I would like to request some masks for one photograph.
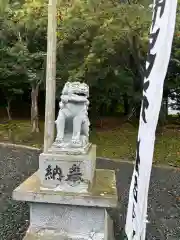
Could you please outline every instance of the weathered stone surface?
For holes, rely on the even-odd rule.
[[[88,240],[86,239],[82,238],[78,238],[74,239],[76,238],[73,239],[69,237],[60,235],[61,234],[57,234],[52,231],[47,232],[49,233],[45,232],[37,233],[27,233],[25,237],[24,236],[23,240]]]
[[[110,170],[96,170],[93,184],[90,189],[88,189],[87,193],[80,193],[64,192],[57,189],[42,189],[39,177],[39,172],[37,172],[20,185],[13,193],[13,198],[16,200],[26,201],[30,202],[30,225],[25,240],[36,239],[53,239],[52,236],[56,239],[63,239],[67,236],[67,239],[102,240],[112,240],[114,231],[113,228],[113,222],[105,209],[108,208],[117,207],[117,197],[115,176],[115,172]]]
[[[77,192],[81,191],[87,192],[88,188],[92,183],[94,176],[96,164],[96,146],[92,145],[87,154],[83,155],[71,155],[55,153],[44,153],[40,154],[39,161],[39,166],[40,178],[42,187],[57,188],[67,192]]]
[[[78,82],[67,82],[64,87],[62,91],[61,100],[59,104],[60,109],[58,115],[56,122],[55,120],[57,131],[57,136],[55,142],[52,146],[60,149],[73,148],[82,148],[89,143],[89,126],[90,124],[88,116],[88,107],[89,103],[88,99],[89,95],[89,88],[87,84]]]
[[[84,206],[94,206],[108,208],[112,208],[117,206],[117,192],[116,185],[115,172],[111,170],[96,170],[95,177],[93,185],[91,189],[89,189],[87,193],[82,193],[64,192],[58,189],[51,189],[49,188],[45,189],[41,188],[41,184],[39,176],[39,171],[34,174],[18,187],[14,190],[13,194],[13,198],[16,200],[32,202],[52,203],[59,204],[75,205]]]
[[[47,204],[43,203],[39,204],[40,203],[30,203],[30,223],[29,230],[30,232],[43,233],[51,232],[58,233],[62,236],[66,236],[74,238],[83,238],[87,239],[93,233],[97,233],[101,234],[103,240],[104,240],[106,216],[104,208],[88,207],[77,206],[71,205]]]
[[[62,235],[57,233],[53,230],[47,230],[49,231],[44,231],[36,233],[30,233],[28,232],[23,240],[104,240],[104,233],[103,235],[100,233],[93,233],[89,236],[84,238],[80,237],[74,237],[62,236]],[[107,240],[113,240],[113,238],[111,238]]]
[[[30,225],[24,240],[33,240],[38,239],[49,240],[54,239],[61,240],[59,239],[66,240],[114,240],[113,227],[113,222],[107,212],[104,208],[89,207],[73,206],[52,204],[44,204],[30,203],[30,218],[31,220]]]
[[[74,148],[70,147],[68,144],[61,147],[58,146],[58,144],[54,143],[51,148],[49,148],[48,152],[50,153],[61,154],[65,154],[70,156],[73,155],[85,155],[87,154],[89,150],[92,145],[91,143],[88,143],[83,146]],[[69,138],[71,137],[67,136],[68,139],[71,139]],[[68,143],[68,140],[67,141]]]

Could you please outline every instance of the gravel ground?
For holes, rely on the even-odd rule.
[[[21,240],[26,229],[28,225],[29,213],[28,204],[26,203],[13,201],[11,197],[12,191],[38,168],[38,152],[25,149],[20,149],[0,147],[0,240]]]
[[[38,158],[39,152],[20,148],[0,147],[0,225],[0,240],[22,240],[25,231],[28,225],[29,213],[29,209],[26,203],[13,201],[11,197],[13,190],[23,181],[34,172],[38,169]],[[157,240],[179,240],[180,238],[180,174],[178,169],[168,168],[160,168],[154,167],[152,173],[149,197],[148,209],[150,222],[147,227],[147,239],[150,240],[156,239]],[[127,206],[129,186],[132,174],[132,164],[127,163],[110,161],[102,159],[98,159],[97,164],[98,168],[116,169],[118,191],[119,195],[119,203],[118,210],[110,211],[115,221],[115,228],[117,239],[120,240],[119,233],[120,226],[124,226]]]
[[[149,192],[148,207],[148,218],[149,224],[147,224],[147,240],[180,240],[180,169],[171,168],[153,167]],[[112,169],[116,170],[118,192],[119,194],[119,212],[115,211],[113,215],[116,220],[116,225],[123,226],[125,225],[126,212],[127,208],[129,190],[132,174],[133,169],[133,165],[129,163],[121,162],[122,163],[114,162],[101,159],[97,162],[97,168],[105,168]],[[116,233],[119,231],[117,229]]]

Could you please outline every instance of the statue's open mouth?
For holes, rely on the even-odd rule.
[[[76,93],[78,92],[74,93],[79,96],[83,96],[85,97],[88,96],[84,93]]]

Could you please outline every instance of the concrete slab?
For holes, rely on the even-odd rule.
[[[95,172],[95,178],[94,183],[91,189],[86,193],[69,193],[60,191],[57,189],[51,190],[53,189],[42,189],[38,171],[30,177],[18,187],[13,191],[13,199],[16,200],[21,201],[36,202],[47,203],[64,204],[68,205],[91,206],[95,206],[105,208],[113,208],[117,206],[118,196],[117,198],[116,182],[115,171],[111,170],[104,170],[100,169]]]
[[[74,239],[64,236],[57,234],[56,234],[51,231],[48,235],[48,233],[46,234],[31,233],[27,233],[25,237],[24,236],[23,240],[87,240],[83,238],[80,239],[78,238],[79,239],[75,238],[77,239],[74,238]]]
[[[24,236],[23,240],[102,240],[101,236],[94,236],[94,239],[90,238],[75,238],[64,236],[54,233],[53,232],[53,231],[48,232],[50,233],[27,233],[25,237]]]
[[[106,237],[104,237],[114,233],[113,228],[111,233],[107,232],[110,229],[105,226],[112,224],[107,217],[106,211],[104,208],[92,207],[79,206],[67,205],[51,204],[43,203],[30,203],[30,224],[28,232],[36,234],[40,236],[45,235],[43,236],[52,235],[56,235],[68,237],[74,239],[88,239],[92,236],[92,240],[96,240],[95,235],[102,236],[97,240],[113,240]]]

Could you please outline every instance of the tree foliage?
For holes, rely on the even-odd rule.
[[[129,113],[134,106],[138,106],[140,103],[143,79],[142,78],[145,64],[148,41],[148,36],[152,13],[150,8],[148,7],[151,1],[147,0],[120,1],[116,0],[87,0],[62,0],[59,1],[57,17],[58,24],[57,35],[57,96],[58,98],[63,85],[67,81],[84,81],[88,83],[90,87],[92,112],[94,115],[101,114],[114,114],[119,106],[123,104],[125,113]],[[2,0],[0,4],[0,52],[1,56],[0,63],[0,87],[8,103],[18,94],[22,94],[25,89],[29,88],[32,98],[32,106],[35,100],[37,106],[39,88],[44,86],[46,59],[47,37],[47,1],[41,0]],[[178,14],[177,17],[176,31],[168,74],[166,79],[164,95],[172,97],[179,96],[179,81],[180,59],[179,45],[180,29],[180,19]],[[32,119],[37,119],[38,111],[32,114]]]
[[[180,14],[179,16],[180,8],[180,1],[178,1],[177,16],[176,21],[176,25],[174,37],[172,52],[171,56],[170,61],[168,72],[165,84],[164,94],[172,99],[174,103],[170,106],[173,107],[175,109],[180,110]]]
[[[1,41],[0,50],[2,54],[0,65],[0,82],[1,88],[8,102],[16,93],[23,93],[25,84],[29,89],[30,87],[32,94],[30,95],[34,96],[35,105],[37,106],[38,89],[43,80],[44,76],[46,53],[46,38],[47,16],[47,11],[45,2],[40,0],[34,1],[30,1],[10,1],[9,4],[2,5],[1,18]],[[38,111],[36,106],[36,113],[31,114],[32,120],[38,117]]]
[[[58,23],[58,71],[61,83],[65,80],[75,81],[75,80],[88,82],[93,92],[92,101],[92,105],[96,106],[98,111],[103,105],[106,107],[105,112],[109,109],[112,113],[112,106],[115,107],[114,103],[118,104],[126,93],[134,101],[139,98],[142,84],[141,71],[144,64],[145,55],[147,46],[150,12],[138,4],[120,4],[114,1],[82,1],[75,1],[67,8],[61,8],[60,17]]]

